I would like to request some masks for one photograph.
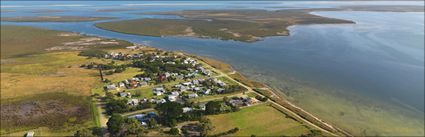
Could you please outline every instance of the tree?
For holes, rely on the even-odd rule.
[[[108,130],[111,134],[115,135],[119,134],[120,131],[124,123],[125,122],[123,117],[121,115],[117,114],[113,114],[109,119],[107,123]]]
[[[125,135],[135,135],[139,133],[142,133],[143,131],[143,129],[139,121],[135,119],[131,118],[126,118],[125,121],[122,131],[124,131]]]
[[[174,135],[178,135],[179,134],[179,130],[176,128],[171,128],[169,132],[170,134]]]
[[[154,118],[150,118],[148,122],[148,126],[151,128],[155,128],[156,127],[158,123],[157,122]]]
[[[169,125],[170,126],[174,125],[174,122],[172,121],[175,121],[182,116],[183,112],[182,108],[184,107],[180,104],[176,102],[165,102],[167,103],[163,103],[156,106],[156,111],[157,109],[161,118],[161,120],[165,125]]]
[[[201,128],[201,136],[207,136],[209,131],[210,131],[214,128],[213,127],[210,120],[208,118],[204,117],[203,116],[200,120]]]
[[[127,100],[124,99],[120,100],[115,100],[113,99],[109,101],[106,105],[106,110],[107,114],[119,113],[126,112],[129,110],[129,106],[127,104]]]
[[[74,135],[74,137],[93,137],[95,136],[91,133],[93,132],[88,129],[84,128],[85,129],[78,130]]]
[[[92,131],[93,135],[101,137],[105,134],[104,133],[103,128],[98,127],[94,127],[93,129],[92,127]]]
[[[221,103],[220,101],[209,101],[206,105],[206,110],[205,110],[207,114],[215,114],[220,113]]]

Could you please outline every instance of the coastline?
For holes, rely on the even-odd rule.
[[[353,136],[349,132],[328,123],[322,120],[318,117],[297,106],[285,99],[284,95],[276,89],[272,88],[265,84],[251,80],[247,78],[232,68],[231,65],[221,61],[210,58],[205,57],[186,54],[187,55],[197,58],[211,66],[222,71],[229,73],[231,78],[248,87],[254,90],[255,92],[260,94],[269,98],[273,105],[276,109],[283,108],[286,112],[284,113],[289,113],[296,116],[300,120],[319,129],[328,133],[334,136]],[[222,67],[226,65],[228,67]]]

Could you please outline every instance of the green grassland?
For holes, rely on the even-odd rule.
[[[1,21],[20,22],[81,22],[92,21],[103,20],[112,19],[114,18],[106,17],[87,17],[69,16],[37,16],[35,17],[3,17],[2,16]],[[51,10],[50,12],[52,12]]]
[[[71,136],[77,129],[99,126],[96,108],[89,96],[92,95],[93,88],[102,84],[99,79],[97,70],[81,69],[80,65],[92,62],[101,63],[105,63],[105,60],[101,59],[78,56],[79,51],[69,50],[45,51],[46,48],[58,46],[63,46],[62,42],[68,42],[79,41],[85,38],[95,38],[81,35],[76,35],[60,36],[60,34],[71,34],[66,32],[54,31],[30,27],[10,26],[2,26],[1,33],[1,87],[1,136],[21,136],[29,130],[34,130],[36,135],[57,136]],[[114,49],[119,47],[128,46],[129,42],[118,41],[120,45],[103,45],[100,49]],[[99,45],[93,45],[87,49],[95,48]],[[129,72],[136,71],[129,69]]]
[[[270,106],[266,105],[258,105],[255,106],[244,108],[237,112],[216,115],[208,116],[212,123],[214,128],[211,134],[215,134],[227,131],[233,128],[239,128],[239,131],[235,134],[231,136],[248,136],[252,135],[261,136],[299,136],[308,133],[309,129],[305,126],[298,122],[290,118],[286,117],[284,114]]]
[[[304,10],[287,10],[277,11],[255,10],[195,10],[193,11],[170,12],[158,13],[151,13],[154,14],[179,15],[185,17],[185,19],[143,19],[97,23],[96,26],[103,29],[130,34],[156,36],[191,36],[222,39],[225,40],[233,40],[247,42],[251,42],[259,40],[263,37],[272,36],[285,36],[289,35],[288,26],[299,24],[326,24],[349,23],[353,23],[352,21],[340,20],[313,15]]]

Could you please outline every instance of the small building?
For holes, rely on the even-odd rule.
[[[210,94],[211,90],[212,89],[208,89],[204,91],[203,90],[203,94],[207,95]]]
[[[120,82],[119,85],[120,88],[125,88],[126,87],[124,83],[122,82]]]
[[[219,93],[222,93],[226,90],[222,88],[218,88],[220,89],[217,89],[218,94]]]
[[[107,90],[116,90],[117,88],[115,84],[110,84],[106,86]]]
[[[156,103],[159,104],[165,103],[168,102],[164,99],[159,99],[161,100],[156,100]]]
[[[183,107],[182,110],[183,108],[183,113],[186,113],[192,111],[193,109],[189,107]]]
[[[125,92],[121,92],[119,93],[120,97],[126,97],[130,94],[126,92]]]
[[[27,132],[25,136],[28,137],[33,137],[35,133],[33,132],[35,131],[31,131]]]
[[[168,98],[169,101],[173,102],[177,101],[178,96],[174,95],[169,95]]]
[[[171,92],[172,95],[179,96],[179,92],[173,91],[175,92]]]
[[[127,104],[134,106],[139,104],[139,100],[137,99],[132,99],[128,100],[128,103]]]
[[[190,94],[188,94],[188,97],[191,98],[197,98],[198,96],[198,94],[194,93]]]

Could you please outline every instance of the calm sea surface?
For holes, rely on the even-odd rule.
[[[35,26],[58,30],[70,31],[111,38],[116,38],[149,45],[168,50],[177,50],[218,59],[231,64],[239,71],[251,78],[265,83],[275,88],[283,91],[288,98],[305,109],[322,117],[326,120],[341,126],[357,134],[380,135],[386,134],[393,135],[424,135],[424,116],[424,12],[365,12],[346,11],[342,12],[313,12],[312,14],[329,17],[352,20],[357,24],[325,25],[315,25],[291,26],[291,36],[285,37],[269,37],[260,42],[251,43],[182,37],[153,37],[122,34],[99,29],[93,26],[94,22],[70,23],[22,23],[2,22],[2,24]],[[155,2],[47,2],[7,2],[1,1],[2,10],[16,10],[16,12],[7,12],[1,13],[2,17],[15,16],[57,16],[61,15],[84,16],[98,16],[119,17],[113,20],[121,20],[141,18],[180,18],[173,16],[140,15],[136,13],[159,11],[169,11],[195,9],[260,9],[275,10],[289,8],[337,7],[347,5],[424,5],[424,1],[392,2],[335,2],[331,1],[311,2],[307,1],[269,2]],[[102,12],[95,12],[100,9],[128,9],[128,11]],[[65,10],[65,12],[33,12],[40,10]],[[342,112],[350,117],[334,117]],[[401,127],[420,128],[420,129],[405,130]],[[383,122],[378,119],[391,119]],[[335,102],[327,102],[322,100],[331,100]],[[334,107],[338,107],[337,113]],[[374,106],[372,111],[370,106]]]

